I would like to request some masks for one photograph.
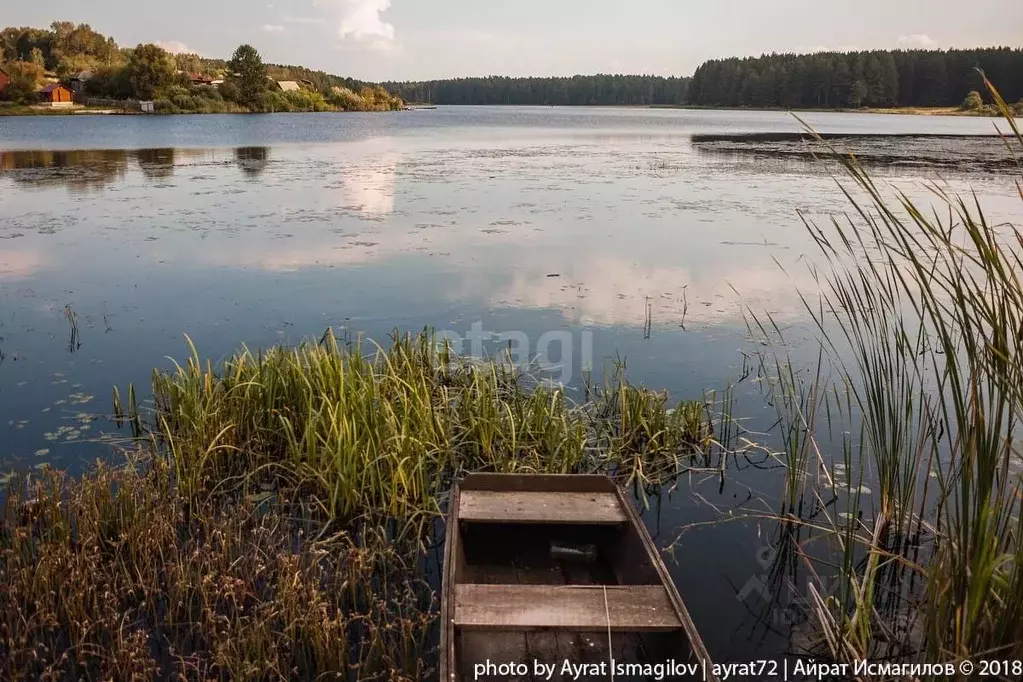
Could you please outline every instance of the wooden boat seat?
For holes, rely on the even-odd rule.
[[[460,521],[514,524],[573,524],[606,525],[624,524],[628,522],[628,517],[616,494],[612,492],[560,492],[463,490],[460,495],[458,517]]]
[[[660,632],[678,630],[683,626],[663,585],[616,586],[580,585],[517,585],[461,584],[454,587],[454,626],[466,630],[511,630],[515,631],[557,628],[579,631],[606,631],[610,622],[611,631],[628,632]]]

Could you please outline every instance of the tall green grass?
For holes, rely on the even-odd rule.
[[[329,330],[319,341],[256,353],[244,349],[217,366],[200,360],[197,350],[173,372],[154,374],[155,409],[151,426],[152,437],[169,451],[179,483],[191,495],[270,483],[303,489],[328,513],[343,519],[369,514],[414,521],[436,514],[453,477],[468,471],[559,473],[606,471],[626,482],[667,477],[678,473],[700,448],[707,422],[702,403],[685,403],[670,409],[667,395],[629,385],[621,372],[613,372],[602,386],[587,385],[584,401],[575,404],[562,387],[540,382],[500,359],[480,362],[455,357],[448,347],[436,345],[431,334],[394,335],[389,346],[371,349],[343,344]]]
[[[990,224],[976,198],[952,197],[938,186],[931,187],[940,209],[924,211],[904,193],[890,194],[873,181],[853,157],[844,162],[852,187],[842,187],[853,208],[852,215],[825,226],[806,221],[824,261],[818,272],[821,297],[803,296],[806,307],[817,323],[821,341],[847,381],[859,427],[859,464],[877,484],[873,523],[835,522],[833,536],[841,557],[842,589],[826,598],[821,584],[814,591],[818,620],[833,655],[843,659],[899,655],[920,661],[1023,657],[1023,557],[1021,499],[1023,462],[1018,442],[1023,404],[1023,232],[1019,226]],[[1006,143],[1016,155],[1023,153],[1023,140],[1009,110],[992,86],[992,93],[1009,126]],[[906,627],[907,618],[918,620],[919,627]],[[849,503],[859,508],[858,492]]]

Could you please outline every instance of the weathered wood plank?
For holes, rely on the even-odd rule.
[[[704,663],[705,682],[719,682],[717,675],[713,673],[713,663],[708,652],[660,554],[635,508],[630,505],[621,490],[617,489],[616,494],[621,500],[632,527],[637,531],[648,556],[666,589],[668,597],[685,631],[691,656]],[[676,653],[681,657],[684,653],[680,650]]]
[[[613,493],[519,492],[470,491],[464,489],[460,494],[459,517],[460,521],[499,523],[572,524],[625,524],[628,518],[620,503],[619,498]]]
[[[457,682],[459,675],[457,658],[454,619],[454,602],[453,593],[456,577],[461,572],[456,564],[460,562],[464,564],[464,552],[460,546],[457,513],[459,502],[459,490],[456,484],[452,490],[450,505],[446,521],[440,613],[441,623],[441,644],[439,654],[439,682]]]
[[[515,491],[558,492],[613,492],[617,489],[613,481],[605,475],[588,474],[584,475],[554,474],[515,474],[471,473],[458,484],[462,491],[481,491],[485,490],[510,492]]]
[[[612,631],[636,632],[677,630],[683,627],[664,586],[611,586],[487,585],[467,584],[455,586],[455,626],[464,630],[527,630],[543,628],[563,628],[578,631],[605,631],[609,623]]]

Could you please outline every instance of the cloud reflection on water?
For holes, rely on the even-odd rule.
[[[0,280],[11,281],[26,279],[34,275],[46,265],[46,260],[41,252],[33,250],[14,250],[0,249]]]
[[[742,319],[742,303],[763,303],[778,321],[789,321],[801,316],[802,306],[796,288],[806,289],[813,282],[808,274],[788,275],[777,266],[735,262],[715,268],[701,268],[695,265],[665,266],[648,266],[610,254],[595,254],[587,257],[557,277],[546,276],[551,271],[531,264],[528,268],[516,271],[508,285],[489,295],[488,305],[559,310],[568,322],[612,326],[640,326],[644,324],[648,297],[654,323],[703,324],[733,323]]]

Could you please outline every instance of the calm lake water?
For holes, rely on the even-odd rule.
[[[693,141],[693,135],[799,132],[802,124],[785,113],[579,108],[445,108],[388,114],[159,117],[0,117],[0,472],[48,464],[77,471],[111,452],[97,437],[118,432],[102,415],[110,411],[111,388],[132,382],[146,395],[152,370],[186,356],[185,333],[206,357],[221,358],[244,343],[255,348],[317,336],[330,326],[383,341],[391,330],[443,329],[453,338],[488,338],[483,350],[496,350],[499,335],[517,331],[569,386],[578,387],[583,369],[625,358],[630,379],[690,399],[738,382],[738,410],[751,429],[767,429],[776,416],[750,378],[743,305],[771,313],[798,347],[809,334],[798,292],[816,290],[803,257],[815,251],[796,212],[820,221],[849,208],[827,164],[758,143]],[[799,633],[785,614],[765,601],[771,526],[750,520],[695,528],[681,537],[672,571],[714,658],[738,661],[798,650]],[[1000,157],[998,139],[870,138],[878,178],[932,204],[925,182],[937,182],[954,192],[976,191],[991,220],[1018,222],[1019,200],[1011,173],[996,164],[971,164],[957,155]],[[695,476],[654,503],[645,517],[662,547],[672,543],[683,525],[708,521],[779,493],[778,471],[739,465],[725,478]],[[978,136],[994,132],[990,119],[813,113],[803,118],[819,132],[856,135]],[[76,314],[79,335],[72,339],[66,309]]]

